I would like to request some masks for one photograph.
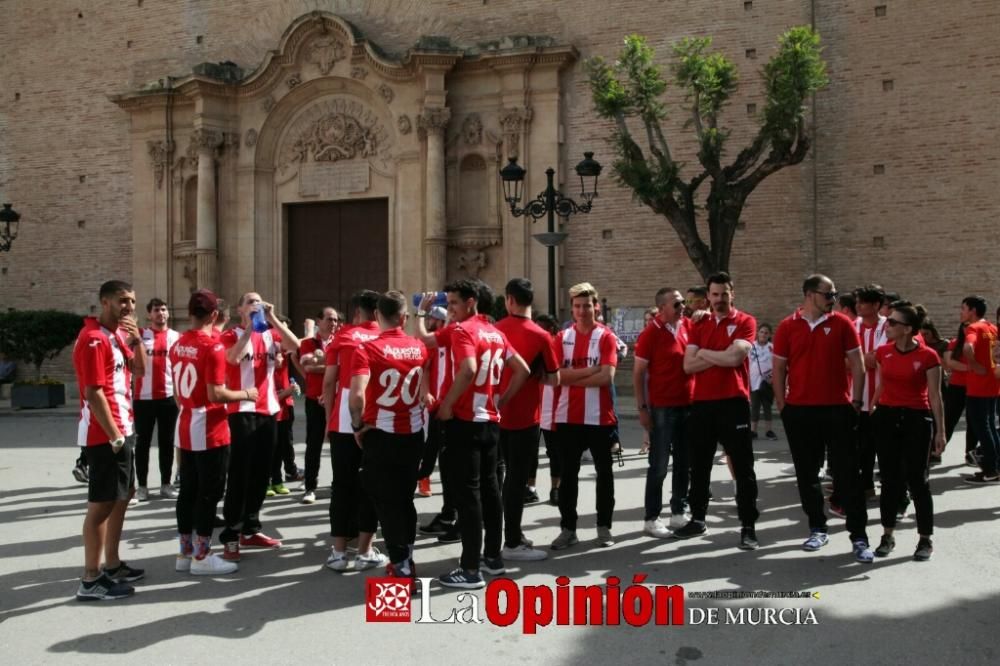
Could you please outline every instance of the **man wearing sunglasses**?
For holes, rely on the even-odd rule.
[[[633,382],[640,423],[650,434],[649,464],[646,477],[644,531],[652,537],[667,538],[672,533],[661,520],[663,486],[671,453],[674,458],[670,506],[671,510],[670,528],[679,529],[687,523],[686,509],[689,479],[688,446],[684,432],[694,386],[693,378],[684,372],[683,359],[689,335],[690,321],[683,313],[685,302],[678,290],[664,287],[655,294],[656,313],[640,335],[636,343]]]
[[[326,409],[321,403],[326,364],[325,353],[340,325],[340,317],[334,307],[323,307],[320,313],[319,322],[313,335],[302,341],[298,354],[291,356],[305,379],[306,413],[306,440],[304,486],[305,493],[315,495],[321,463],[323,444],[326,437]]]
[[[831,450],[834,482],[846,510],[847,525],[856,561],[869,564],[875,559],[866,534],[867,513],[859,470],[856,429],[865,381],[860,339],[851,321],[841,313],[833,311],[838,295],[831,279],[815,273],[803,281],[803,301],[801,307],[778,325],[774,340],[773,371],[775,402],[782,418],[793,459],[801,505],[809,520],[810,536],[802,545],[803,551],[817,551],[828,543],[827,524],[819,475],[827,448]],[[845,358],[851,373],[851,386],[845,372]]]

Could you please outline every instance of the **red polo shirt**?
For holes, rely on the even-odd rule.
[[[876,352],[876,356],[881,378],[881,392],[878,405],[890,407],[902,407],[919,410],[930,410],[928,391],[927,371],[940,365],[940,360],[936,352],[925,345],[920,345],[907,352],[900,352],[893,342],[879,348]]]
[[[717,351],[726,351],[735,340],[746,340],[751,346],[756,334],[756,323],[753,317],[733,308],[725,318],[718,320],[713,312],[692,326],[687,347]],[[693,401],[711,401],[742,397],[749,400],[750,390],[748,358],[737,367],[725,367],[713,366],[694,375],[695,383]]]
[[[984,318],[966,327],[964,343],[968,343],[973,345],[975,360],[986,369],[986,374],[980,375],[970,370],[966,375],[967,387],[967,397],[995,397],[1000,394],[1000,385],[993,373],[995,366],[993,359],[993,350],[997,340],[997,330],[995,326]]]
[[[673,328],[654,317],[650,323],[640,334],[635,347],[635,358],[645,360],[648,364],[647,372],[648,384],[648,403],[650,407],[678,407],[690,405],[694,388],[694,378],[683,371],[683,358],[689,336],[690,320],[682,316]]]
[[[860,350],[860,339],[853,323],[844,315],[836,312],[824,315],[811,324],[798,310],[780,323],[774,335],[774,355],[787,361],[787,404],[816,406],[845,404],[851,401],[851,388],[848,381],[849,374],[844,373],[846,355],[851,351]]]

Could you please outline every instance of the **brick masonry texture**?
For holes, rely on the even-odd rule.
[[[559,172],[568,173],[586,148],[610,165],[609,125],[593,116],[582,60],[595,55],[614,57],[626,33],[646,34],[666,65],[671,43],[688,35],[708,35],[738,65],[742,83],[724,115],[733,154],[748,141],[755,127],[746,105],[764,106],[758,71],[776,49],[776,37],[789,26],[814,22],[822,36],[832,81],[809,112],[819,135],[807,161],[766,180],[747,205],[732,260],[738,306],[768,321],[776,321],[796,306],[802,277],[815,269],[830,274],[842,290],[874,280],[926,306],[947,333],[957,325],[957,302],[968,292],[982,292],[996,305],[1000,276],[990,268],[1000,200],[994,180],[1000,169],[1000,4],[994,0],[753,0],[694,0],[542,1],[508,0],[144,0],[49,0],[41,3],[3,2],[0,116],[0,195],[24,214],[23,230],[12,251],[0,256],[0,308],[54,307],[88,314],[95,305],[97,284],[112,277],[131,278],[132,178],[131,164],[128,115],[107,98],[166,75],[185,75],[197,62],[231,60],[252,72],[294,19],[317,8],[342,16],[387,53],[401,54],[425,35],[446,36],[462,47],[515,34],[544,34],[580,49],[581,61],[563,75],[565,140]],[[562,260],[564,285],[589,279],[613,305],[642,306],[660,285],[686,287],[700,280],[666,220],[632,201],[629,193],[603,177],[593,214],[571,218]],[[690,165],[695,163],[692,131],[684,127],[685,115],[676,105],[667,126],[673,153]],[[886,5],[885,16],[876,16],[875,5]]]

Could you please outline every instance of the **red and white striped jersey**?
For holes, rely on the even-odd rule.
[[[559,332],[556,342],[556,354],[560,367],[578,369],[604,365],[617,366],[616,338],[606,326],[597,324],[589,334],[580,333],[574,326]],[[609,386],[592,387],[560,386],[555,418],[556,424],[601,425],[612,425],[617,423]]]
[[[276,367],[274,374],[276,394],[280,393],[290,387],[290,383],[289,364],[291,363],[290,356],[286,355],[283,362]],[[294,407],[294,398],[292,394],[278,400],[280,408],[276,417],[277,421],[283,421],[288,420]]]
[[[540,384],[540,429],[544,430],[553,431],[556,429],[555,418],[555,413],[558,402],[559,387],[555,386]]]
[[[477,371],[471,384],[456,401],[452,410],[455,419],[472,422],[499,422],[499,414],[495,404],[505,363],[508,358],[516,353],[503,334],[494,327],[484,315],[476,315],[456,324],[450,336],[449,353],[451,360],[453,380],[455,368],[464,360],[471,357],[476,359]],[[451,382],[447,382],[450,391]]]
[[[173,376],[169,352],[172,347],[179,339],[180,333],[172,329],[166,329],[159,331],[152,328],[141,328],[142,340],[146,353],[145,375],[136,375],[135,380],[134,400],[156,400],[174,397]]]
[[[353,355],[359,344],[373,340],[379,336],[380,332],[377,323],[373,321],[349,327],[342,327],[326,350],[326,366],[338,365],[338,379],[333,404],[329,406],[326,431],[350,434],[353,433],[348,405],[348,395],[350,387]]]
[[[110,433],[106,433],[96,419],[85,398],[85,389],[90,386],[100,387],[109,406],[114,421],[122,435],[128,436],[134,433],[134,418],[132,408],[131,373],[128,362],[133,356],[120,329],[112,332],[101,325],[95,317],[86,317],[81,331],[76,341],[73,352],[73,360],[80,396],[80,414],[77,442],[80,447],[109,443],[112,438]]]
[[[428,356],[427,350],[422,342],[405,334],[399,327],[382,332],[376,339],[359,344],[352,357],[352,376],[370,376],[365,393],[365,406],[362,419],[365,423],[385,432],[397,434],[411,434],[420,432],[424,425],[423,407],[420,402],[420,388]]]
[[[259,391],[256,402],[246,400],[228,403],[227,410],[229,414],[242,412],[275,415],[280,409],[274,384],[274,371],[281,341],[280,335],[272,330],[261,332],[252,332],[249,345],[249,350],[235,365],[227,362],[226,385],[229,389],[240,391],[255,388]],[[243,332],[243,328],[237,327],[223,332],[219,339],[227,350],[236,344]]]
[[[877,351],[879,347],[887,344],[886,330],[887,326],[887,318],[879,314],[877,323],[873,326],[866,325],[860,316],[855,321],[855,328],[860,338],[862,355]],[[877,373],[875,363],[866,365],[865,380],[862,411],[870,412],[877,384]]]
[[[190,330],[181,335],[170,351],[170,360],[173,370],[179,410],[174,439],[174,447],[188,451],[202,451],[230,445],[230,434],[227,419],[227,410],[225,404],[209,402],[207,385],[225,386],[227,367],[224,345],[212,336],[200,330]]]
[[[446,393],[442,390],[446,383],[450,383],[449,379],[452,375],[451,362],[449,351],[441,346],[428,352],[430,357],[428,370],[430,378],[429,385],[429,390],[434,399],[430,409],[430,414],[434,414],[441,400]]]

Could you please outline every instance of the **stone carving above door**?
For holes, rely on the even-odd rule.
[[[338,39],[332,35],[328,34],[323,34],[316,37],[309,46],[308,57],[309,62],[316,64],[323,75],[328,75],[336,63],[344,58],[346,50],[344,44]]]
[[[375,113],[357,100],[341,97],[320,102],[301,115],[286,134],[284,148],[279,152],[278,165],[279,170],[285,172],[298,165],[310,162],[335,162],[343,160],[376,159],[383,162],[389,158],[391,137]]]

